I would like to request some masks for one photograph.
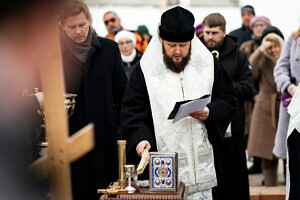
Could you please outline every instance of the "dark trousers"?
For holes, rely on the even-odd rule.
[[[290,180],[290,187],[289,200],[299,200],[300,198],[300,192],[299,188],[300,184],[300,139],[300,133],[295,130],[294,130],[292,134],[289,136],[288,141],[289,162]]]
[[[214,152],[215,164],[218,182],[218,186],[213,189],[213,200],[249,200],[249,186],[247,169],[246,160],[245,147],[244,138],[242,134],[228,138],[225,138],[223,144],[217,147],[215,144],[214,148]]]

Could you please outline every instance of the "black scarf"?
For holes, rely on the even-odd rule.
[[[64,65],[65,76],[66,86],[67,92],[72,93],[79,94],[82,86],[82,82],[84,74],[85,68],[87,67],[86,64],[92,51],[93,47],[93,41],[97,39],[97,35],[95,31],[91,28],[90,29],[87,39],[82,43],[76,43],[73,41],[62,31],[60,37],[62,46]]]
[[[66,45],[66,47],[74,56],[78,61],[80,64],[80,66],[83,66],[87,60],[87,58],[92,48],[92,43],[93,37],[97,36],[96,35],[96,31],[95,33],[94,29],[90,28],[89,33],[86,40],[84,42],[80,43],[76,43],[71,39],[67,36],[67,34],[63,32],[62,37],[63,37],[64,45]]]

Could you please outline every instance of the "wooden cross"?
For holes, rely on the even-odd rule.
[[[62,61],[57,24],[54,22],[49,27],[48,36],[48,40],[44,50],[43,56],[39,58],[42,84],[42,88],[45,96],[44,101],[46,132],[48,144],[47,155],[42,157],[33,164],[32,168],[37,171],[40,176],[50,180],[51,200],[71,200],[72,198],[70,177],[70,163],[76,160],[91,150],[94,146],[94,129],[92,124],[90,124],[75,134],[69,137],[68,119],[64,103],[65,88],[63,74]]]

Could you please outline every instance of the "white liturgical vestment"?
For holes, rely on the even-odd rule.
[[[162,45],[157,36],[152,38],[140,62],[144,76],[149,96],[153,119],[158,152],[170,153],[174,152],[178,152],[178,172],[179,180],[184,182],[188,186],[190,199],[203,199],[199,197],[205,195],[204,199],[211,199],[211,193],[206,197],[207,191],[216,186],[217,182],[214,164],[213,149],[208,139],[207,130],[203,122],[190,117],[185,118],[176,123],[172,124],[172,120],[167,120],[176,102],[186,100],[191,100],[199,98],[207,94],[211,95],[214,81],[214,60],[211,54],[200,41],[196,36],[192,41],[191,58],[188,64],[182,73],[175,73],[166,68],[163,60]]]

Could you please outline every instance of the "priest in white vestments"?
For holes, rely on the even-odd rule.
[[[197,37],[194,37],[194,17],[191,12],[178,6],[166,11],[162,16],[158,35],[153,37],[139,64],[133,72],[122,104],[121,119],[123,137],[128,141],[128,162],[137,163],[144,150],[156,151],[164,153],[178,152],[179,161],[178,176],[180,181],[184,182],[189,190],[188,199],[200,200],[205,199],[222,199],[219,187],[224,185],[222,178],[222,169],[219,163],[219,155],[218,148],[223,141],[225,133],[236,107],[236,101],[234,97],[232,82],[220,63],[206,48]],[[168,117],[176,102],[197,99],[205,95],[210,95],[210,101],[203,110],[196,111],[178,122],[174,123]]]

